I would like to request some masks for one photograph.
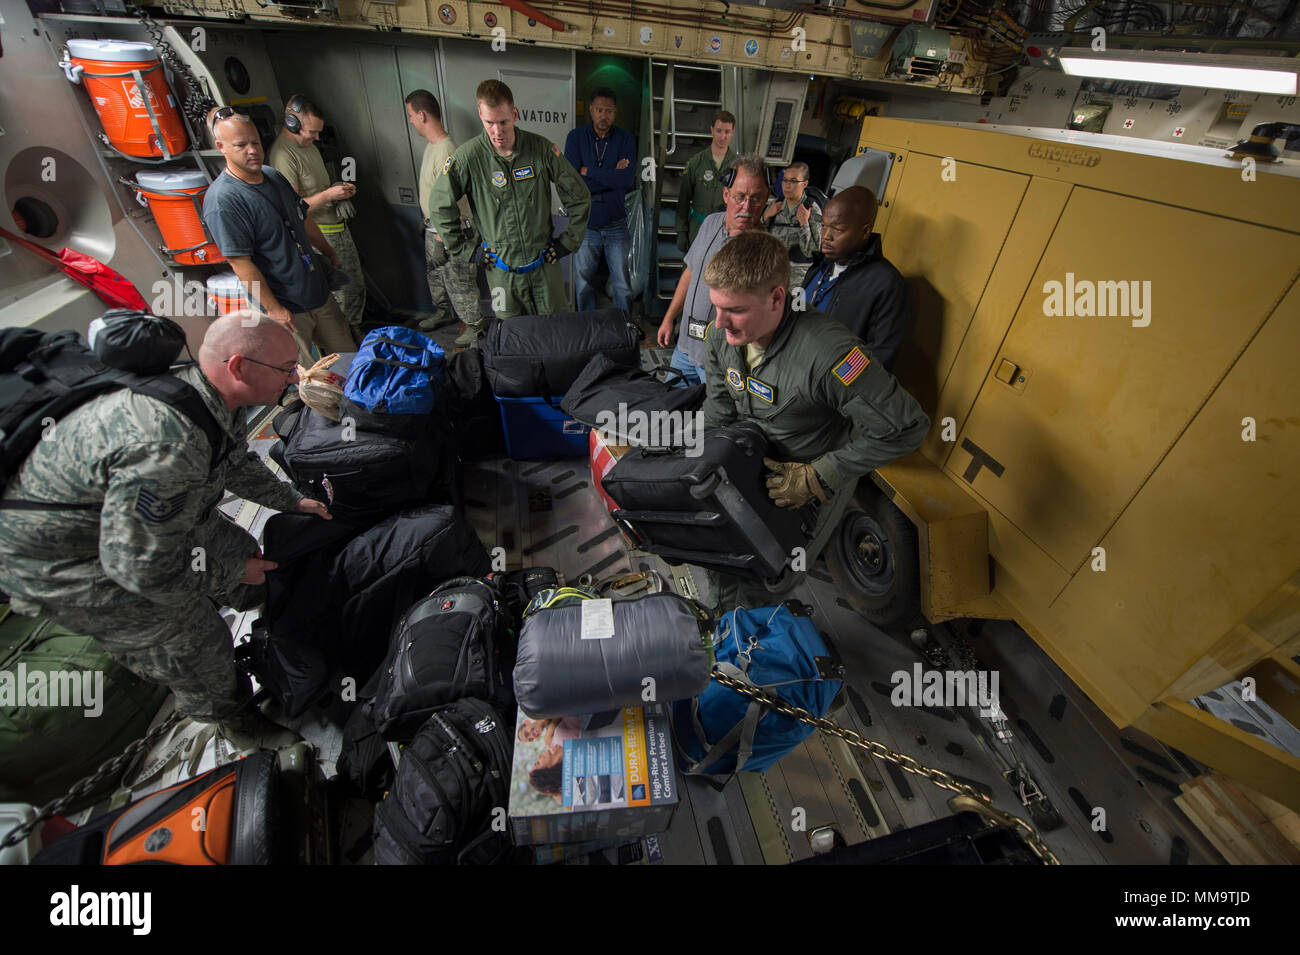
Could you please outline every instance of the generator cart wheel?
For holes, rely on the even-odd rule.
[[[906,626],[916,618],[920,606],[918,549],[916,529],[903,513],[868,479],[863,481],[856,492],[854,506],[847,511],[838,529],[832,535],[825,552],[829,571],[838,588],[852,608],[881,629]]]

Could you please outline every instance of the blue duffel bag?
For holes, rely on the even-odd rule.
[[[444,377],[444,351],[438,344],[415,331],[399,326],[388,326],[373,330],[366,335],[350,366],[344,389],[344,398],[372,415],[429,415],[434,409],[436,398]]]
[[[807,616],[798,616],[785,605],[732,611],[719,619],[714,638],[717,671],[820,716],[825,716],[842,684],[836,676],[839,672],[819,632]],[[718,775],[767,769],[814,732],[814,728],[744,698],[713,680],[698,698],[672,703],[672,723],[683,771],[694,774]]]

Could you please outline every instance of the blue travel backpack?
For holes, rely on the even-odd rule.
[[[350,366],[343,397],[373,415],[429,415],[433,411],[444,373],[444,351],[440,346],[419,333],[401,326],[389,326],[376,329],[367,334]]]
[[[739,608],[721,617],[713,638],[718,669],[730,677],[755,686],[819,717],[826,714],[841,686],[839,671],[816,627],[806,615],[795,615],[787,604],[777,606],[752,609]],[[813,733],[814,728],[779,714],[713,681],[699,697],[672,704],[672,722],[683,772],[712,775],[765,770]]]

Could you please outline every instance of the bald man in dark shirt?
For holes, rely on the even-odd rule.
[[[908,319],[906,286],[900,272],[883,256],[880,235],[873,232],[878,201],[872,191],[864,187],[854,186],[837,193],[828,203],[823,214],[819,256],[815,257],[805,276],[803,284],[808,305],[838,320],[867,344],[870,352],[886,369],[891,369],[905,333]]]

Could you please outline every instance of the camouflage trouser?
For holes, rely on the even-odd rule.
[[[427,280],[434,307],[436,312],[449,312],[454,308],[455,315],[465,324],[479,324],[482,319],[477,276],[478,266],[472,262],[455,259],[448,256],[443,243],[437,240],[435,232],[425,229],[425,244]]]
[[[557,262],[546,264],[531,272],[523,274],[509,273],[494,267],[488,267],[487,283],[496,317],[502,319],[519,315],[551,314],[569,311],[561,265]],[[504,303],[503,308],[497,308],[498,301]]]
[[[299,348],[299,363],[308,368],[315,362],[310,352],[313,343],[319,347],[322,356],[337,352],[356,352],[357,343],[336,301],[330,296],[321,307],[307,312],[291,314],[297,331],[294,336]]]
[[[345,225],[340,232],[325,232],[325,238],[340,257],[342,269],[351,280],[350,284],[339,291],[332,293],[353,333],[358,337],[362,324],[366,298],[366,285],[358,251],[348,229]]]
[[[230,717],[252,695],[248,677],[234,670],[232,634],[213,599],[199,598],[164,607],[142,600],[138,604],[109,609],[72,607],[44,608],[43,615],[76,632],[94,636],[121,665],[147,681],[168,687],[175,695],[177,711],[205,722]],[[255,606],[262,589],[236,585],[235,592],[217,599],[244,609]]]

